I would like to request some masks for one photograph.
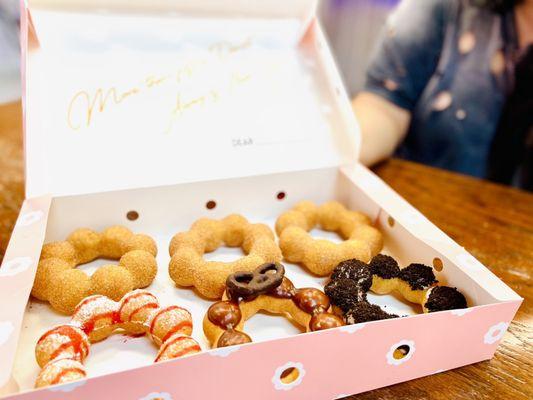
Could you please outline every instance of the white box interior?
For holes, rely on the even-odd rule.
[[[94,9],[65,11],[41,6],[48,1],[33,1],[41,7],[32,7],[32,18],[40,46],[28,54],[26,79],[26,142],[27,198],[49,193],[59,196],[165,185],[344,165],[358,158],[357,128],[336,69],[320,31],[301,15],[311,14],[313,2],[298,2],[300,8],[286,15],[266,16],[239,14],[215,17],[209,14],[134,13],[120,9],[104,13]],[[192,2],[171,1],[179,5]]]
[[[159,270],[156,279],[148,289],[158,296],[162,305],[178,304],[191,310],[194,321],[194,336],[205,350],[209,349],[202,328],[202,320],[208,307],[213,302],[202,299],[191,288],[177,288],[168,275],[168,244],[175,233],[186,230],[199,217],[221,218],[231,213],[240,213],[253,222],[263,222],[273,227],[277,216],[298,201],[306,199],[321,203],[335,198],[352,209],[362,211],[374,218],[385,239],[384,253],[393,255],[403,267],[415,262],[431,265],[435,257],[440,257],[445,265],[442,272],[435,271],[440,283],[457,287],[467,296],[469,307],[498,302],[488,292],[459,268],[423,242],[413,236],[397,223],[390,227],[389,217],[379,206],[365,195],[364,189],[353,183],[337,168],[323,169],[187,184],[77,196],[53,198],[47,227],[46,242],[64,239],[74,229],[85,226],[99,231],[113,224],[122,224],[137,232],[149,234],[157,241],[159,253],[157,257]],[[148,339],[115,334],[106,340],[91,346],[91,355],[86,362],[90,377],[145,365],[152,363],[157,350]],[[26,310],[14,370],[14,377],[22,390],[32,389],[39,369],[34,357],[35,343],[44,332],[56,325],[68,322],[69,318],[56,313],[48,304],[31,299]],[[247,323],[246,330],[256,342],[297,334],[301,330],[283,317],[258,314]],[[369,301],[378,304],[387,311],[403,315],[419,314],[420,306],[407,303],[397,296],[369,294]],[[299,287],[315,287],[322,290],[327,278],[314,276],[298,265],[285,263],[287,276]],[[223,248],[207,255],[207,259],[232,260],[242,254],[240,249]],[[90,273],[108,260],[98,260],[80,268]],[[313,235],[339,241],[337,235],[316,230]],[[129,221],[125,215],[133,209],[139,213],[137,221]],[[210,199],[218,203],[214,210],[207,210],[205,206]],[[282,190],[286,195],[285,199],[279,201],[276,196]]]

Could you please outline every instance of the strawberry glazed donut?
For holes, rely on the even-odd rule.
[[[85,298],[76,308],[69,324],[58,326],[44,333],[38,341],[35,350],[35,354],[38,365],[42,368],[35,384],[36,388],[68,382],[84,378],[87,374],[83,363],[88,355],[91,344],[105,339],[116,331],[136,335],[147,335],[159,348],[155,362],[172,359],[194,354],[202,351],[199,345],[192,337],[192,316],[186,309],[176,306],[161,308],[156,297],[146,290],[136,290],[126,294],[118,303],[102,295],[96,295]]]
[[[32,296],[40,300],[48,301],[54,309],[64,314],[71,315],[79,302],[86,297],[93,294],[100,294],[117,301],[133,289],[146,287],[150,285],[157,272],[157,265],[156,261],[157,249],[155,241],[147,235],[133,233],[128,229],[122,226],[113,226],[99,233],[86,228],[77,229],[67,237],[67,241],[48,243],[43,246],[32,291]],[[92,261],[98,258],[102,258],[119,260],[117,265],[108,264],[101,267],[91,276],[75,267]]]
[[[281,214],[276,221],[276,231],[280,239],[279,243],[284,257],[289,262],[300,263],[316,275],[323,276],[329,275],[338,263],[350,259],[357,259],[367,262],[380,251],[383,245],[382,233],[372,225],[369,217],[359,212],[347,210],[342,204],[335,201],[331,201],[319,206],[309,201],[303,201],[296,204],[292,209]],[[317,225],[326,231],[337,232],[345,241],[337,244],[327,240],[313,238],[309,233]]]
[[[279,262],[282,258],[280,249],[276,243],[274,234],[269,227],[263,224],[251,224],[242,215],[232,214],[221,220],[203,218],[196,221],[187,232],[180,232],[172,238],[169,248],[169,253],[171,257],[169,268],[170,277],[177,285],[187,287],[194,286],[200,294],[210,299],[220,299],[224,293],[226,277],[231,274],[238,271],[251,271],[261,264],[269,262]],[[231,262],[211,261],[205,261],[203,257],[204,253],[213,251],[224,244],[229,247],[241,247],[246,255],[241,258]]]

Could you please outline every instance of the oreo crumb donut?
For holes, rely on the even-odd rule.
[[[373,281],[373,277],[367,264],[355,259],[341,262],[333,271],[330,282],[325,286],[325,292],[331,300],[335,299],[335,305],[339,306],[345,312],[353,302],[361,301],[365,301],[367,297],[366,294],[371,288]]]
[[[84,298],[93,294],[101,294],[111,298],[117,300],[133,289],[146,287],[151,284],[157,272],[157,264],[155,258],[157,254],[157,249],[155,241],[147,235],[135,234],[125,227],[121,226],[112,226],[99,233],[86,228],[77,229],[68,236],[66,241],[49,243],[43,246],[31,295],[40,300],[48,301],[55,310],[68,315],[72,313],[77,304]],[[80,265],[93,261],[98,258],[117,259],[119,264],[102,266],[90,277],[84,272],[74,268]]]
[[[414,263],[404,268],[400,269],[397,263],[392,257],[384,255],[377,255],[371,261],[369,265],[373,278],[371,290],[378,294],[387,294],[394,291],[398,292],[407,300],[414,303],[423,304],[428,290],[438,283],[431,267],[421,264]]]
[[[252,271],[259,265],[264,263],[281,261],[282,256],[273,233],[269,227],[263,224],[251,224],[242,215],[232,214],[221,220],[215,220],[204,218],[197,220],[187,232],[181,232],[175,235],[170,242],[169,251],[171,258],[169,265],[169,273],[171,278],[177,285],[186,287],[194,286],[202,296],[212,299],[220,299],[224,293],[226,278],[231,274],[238,271]],[[246,256],[232,262],[206,261],[202,258],[205,252],[211,252],[224,244],[229,247],[242,247]]]
[[[238,272],[228,276],[223,300],[215,303],[209,308],[204,318],[203,327],[206,336],[213,348],[224,347],[251,342],[252,338],[244,332],[244,322],[261,310],[274,314],[286,316],[304,328],[307,332],[328,329],[344,325],[343,319],[329,312],[330,302],[327,296],[319,290],[314,288],[308,288],[296,289],[290,280],[284,276],[284,266],[278,263],[268,263],[257,267],[253,272]]]
[[[464,295],[455,288],[444,286],[436,286],[428,290],[425,303],[424,301],[424,312],[433,312],[467,308],[467,303]]]
[[[377,305],[371,304],[365,301],[357,302],[344,314],[344,319],[347,324],[355,324],[364,322],[375,321],[379,320],[386,319],[398,318],[398,315],[388,313],[383,310]]]
[[[336,280],[332,280],[325,286],[324,291],[334,305],[338,307],[344,312],[348,311],[357,301],[366,301],[366,292],[361,289],[354,280],[350,279],[341,278]]]
[[[398,275],[396,290],[400,292],[404,298],[413,303],[423,304],[427,291],[432,287],[438,283],[432,268],[426,265],[415,263],[413,263],[404,268],[401,269]]]
[[[191,336],[192,330],[192,319],[189,311],[177,306],[161,308],[156,297],[148,291],[137,290],[126,294],[118,303],[102,295],[96,295],[85,298],[77,307],[69,324],[57,326],[44,333],[36,343],[35,354],[38,365],[42,368],[36,380],[36,388],[77,380],[86,377],[87,373],[83,363],[89,354],[90,345],[106,338],[117,331],[133,335],[148,335],[159,348],[155,362],[186,356],[200,352],[201,348]]]
[[[387,294],[397,290],[406,300],[421,305],[424,313],[462,308],[467,308],[466,298],[455,288],[443,286],[436,286],[438,282],[431,267],[421,264],[413,263],[401,270],[393,257],[378,254],[367,264],[357,260],[348,260],[340,263],[334,270],[329,281],[325,287],[325,291],[334,306],[343,313],[346,323],[354,323],[396,317],[396,315],[387,313],[380,308],[367,302],[366,295],[369,290],[378,294]]]
[[[280,239],[280,245],[283,255],[287,261],[302,264],[312,272],[321,276],[328,275],[339,262],[355,258],[367,263],[371,258],[381,250],[383,243],[382,234],[372,225],[369,217],[361,213],[348,210],[341,204],[335,201],[325,203],[319,207],[309,201],[298,202],[292,209],[281,214],[276,221],[276,231]],[[337,232],[345,241],[337,244],[327,240],[314,239],[308,232],[318,225],[326,231]]]

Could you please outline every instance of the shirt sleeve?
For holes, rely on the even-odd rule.
[[[415,106],[419,97],[437,68],[443,44],[447,18],[447,9],[452,0],[403,0],[389,18],[385,29],[380,39],[367,71],[365,90],[376,94],[390,101],[400,107],[411,111]]]

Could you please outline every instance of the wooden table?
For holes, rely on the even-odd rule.
[[[532,278],[533,268],[533,195],[505,187],[408,162],[393,159],[377,167],[376,172],[399,193],[456,241],[469,251],[525,299],[523,304],[497,352],[492,360],[358,395],[352,398],[366,399],[533,399],[533,307],[531,303],[533,296]],[[24,179],[20,107],[18,103],[0,107],[0,262],[4,253],[23,198]]]

